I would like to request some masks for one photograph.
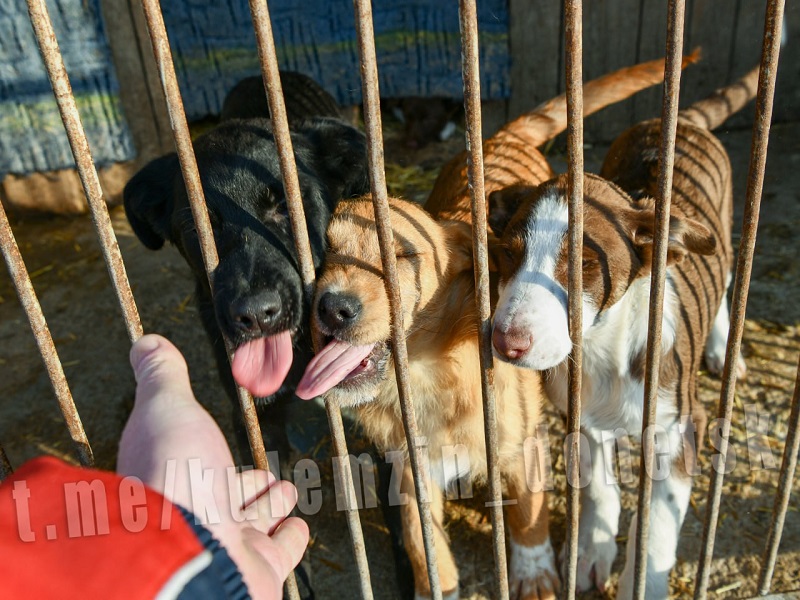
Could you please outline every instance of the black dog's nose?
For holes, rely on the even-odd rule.
[[[319,317],[324,324],[332,330],[343,328],[353,323],[358,317],[362,310],[362,303],[355,297],[348,294],[327,292],[319,299],[318,311]]]
[[[280,321],[282,314],[282,306],[279,294],[273,290],[264,290],[255,294],[239,299],[231,304],[230,313],[232,324],[240,333],[249,334],[271,333],[274,326]]]

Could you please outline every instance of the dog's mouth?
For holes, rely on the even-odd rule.
[[[285,330],[276,334],[254,338],[247,341],[238,347],[235,351],[231,366],[233,377],[238,384],[246,389],[255,397],[267,397],[277,392],[281,387],[291,367],[293,359],[292,336],[292,330]]]
[[[310,362],[295,392],[298,397],[307,400],[323,394],[337,386],[341,388],[359,387],[383,376],[390,351],[387,341],[361,345],[352,345],[347,342],[332,338],[325,346]]]

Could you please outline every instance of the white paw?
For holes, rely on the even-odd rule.
[[[709,372],[717,376],[721,376],[723,371],[726,351],[726,346],[723,344],[710,344],[706,347],[704,356],[706,365]],[[747,368],[746,363],[740,352],[737,358],[736,374],[738,380],[746,378]]]
[[[578,553],[576,577],[576,586],[578,592],[586,592],[595,588],[605,593],[607,583],[610,576],[612,566],[617,554],[617,544],[614,536],[597,528],[585,528],[581,523],[578,544]],[[562,565],[562,576],[566,576],[567,567],[566,562],[566,545],[560,555],[560,561]]]
[[[555,566],[555,557],[549,538],[546,542],[535,546],[523,546],[510,540],[511,553],[509,571],[509,591],[511,600],[537,600],[554,599],[560,588],[560,581]]]

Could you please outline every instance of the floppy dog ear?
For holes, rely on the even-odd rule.
[[[135,234],[146,247],[152,250],[159,250],[166,240],[170,239],[170,224],[174,201],[174,179],[179,169],[177,155],[173,153],[153,160],[141,169],[126,185],[123,192],[124,206],[126,215]]]
[[[448,270],[453,273],[459,273],[473,267],[473,241],[471,228],[468,224],[458,221],[442,221],[441,224],[445,232],[449,254],[449,259]]]
[[[303,131],[312,143],[316,151],[317,165],[320,175],[330,191],[333,203],[343,199],[359,197],[369,192],[369,183],[365,135],[354,127],[342,121],[332,118],[318,118],[306,122]]]
[[[680,263],[689,252],[704,255],[713,255],[716,250],[716,240],[709,229],[699,222],[678,213],[670,215],[667,257],[667,266]],[[643,209],[636,211],[631,232],[631,238],[634,246],[645,264],[652,265],[652,258],[654,234],[654,201],[648,198],[641,201]]]
[[[492,192],[488,197],[488,223],[497,237],[502,237],[504,231],[513,216],[528,193],[534,189],[532,186],[517,184]]]

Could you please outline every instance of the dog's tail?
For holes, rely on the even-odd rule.
[[[756,96],[759,76],[759,67],[755,67],[741,78],[732,84],[717,90],[710,96],[695,103],[685,109],[680,111],[679,116],[683,121],[687,121],[699,127],[709,130],[715,129],[731,116],[740,110],[751,100]]]
[[[647,88],[663,82],[665,63],[664,59],[658,59],[624,68],[600,77],[584,84],[583,92],[585,117],[609,105],[619,102]],[[522,138],[533,147],[540,146],[566,129],[567,125],[567,116],[566,95],[563,94],[508,123],[497,133],[506,132]],[[700,52],[699,48],[682,59],[682,69],[700,59]]]

